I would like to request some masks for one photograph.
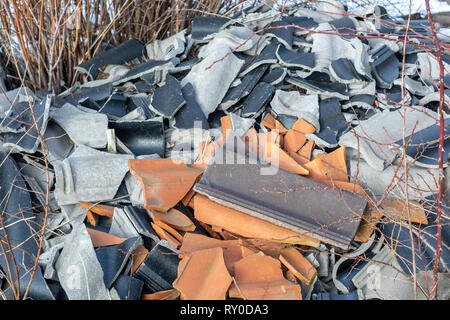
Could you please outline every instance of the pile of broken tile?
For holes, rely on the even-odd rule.
[[[33,299],[281,299],[307,300],[414,299],[413,273],[421,286],[431,285],[436,247],[436,197],[438,176],[437,143],[439,132],[437,116],[439,65],[422,45],[432,45],[419,36],[428,31],[419,23],[412,24],[418,35],[404,47],[401,27],[376,23],[381,7],[369,7],[357,18],[347,15],[342,6],[312,9],[299,8],[283,14],[264,3],[231,18],[208,16],[194,18],[191,29],[145,45],[133,39],[114,47],[106,45],[100,53],[75,68],[89,80],[56,95],[20,88],[6,92],[0,98],[1,178],[2,218],[1,236],[4,249],[0,255],[2,298],[25,295],[30,277],[34,279],[26,295]],[[439,299],[450,298],[448,276],[450,257],[448,216],[442,215],[442,254],[439,263]],[[407,179],[399,164],[404,140],[409,142]],[[406,96],[402,96],[401,66],[404,59]],[[363,37],[377,31],[388,35],[383,38]],[[410,218],[415,231],[411,238],[408,227]],[[445,140],[445,155],[448,160],[449,139]],[[40,244],[38,266],[32,274]],[[398,108],[403,98],[410,107]]]

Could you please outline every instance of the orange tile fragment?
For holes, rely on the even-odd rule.
[[[307,285],[310,285],[315,279],[317,274],[317,270],[313,266],[296,248],[291,247],[289,248],[285,248],[281,250],[280,255],[280,261],[300,280]]]
[[[180,294],[178,290],[174,289],[169,289],[171,290],[166,290],[153,293],[149,294],[144,294],[141,296],[141,300],[177,300],[180,296]]]
[[[91,225],[94,226],[96,226],[98,222],[98,216],[93,213],[92,211],[88,210],[86,213],[86,217]]]
[[[391,218],[400,219],[405,221],[409,221],[408,214],[408,207],[409,209],[409,213],[411,217],[411,222],[427,225],[428,223],[427,217],[424,209],[418,202],[414,201],[409,202],[407,207],[404,200],[383,200],[381,203],[381,207],[383,211],[386,218]]]
[[[272,114],[268,113],[264,118],[261,123],[266,127],[272,130],[272,129],[276,129],[276,121],[277,121],[273,116]]]
[[[183,213],[176,209],[172,208],[165,213],[159,212],[152,210],[150,215],[154,221],[158,220],[163,222],[173,228],[184,231],[194,231],[196,227],[194,223]]]
[[[313,140],[309,140],[298,152],[297,150],[297,155],[300,157],[298,161],[299,163],[303,165],[305,163],[310,161],[312,153],[315,147],[315,143]]]
[[[222,248],[218,247],[197,251],[182,259],[178,267],[178,277],[173,283],[173,287],[179,291],[182,300],[224,300],[229,287],[232,282],[232,279],[225,265]]]
[[[196,193],[193,189],[192,187],[190,190],[181,201],[182,202],[184,206],[188,206],[189,203],[193,197]]]
[[[209,224],[219,226],[235,234],[248,238],[264,239],[286,243],[297,244],[302,244],[314,247],[320,246],[320,241],[305,235],[300,234],[291,230],[275,225],[269,222],[246,214],[228,207],[224,206],[212,201],[205,196],[197,194],[195,197],[195,206],[194,215],[197,220]]]
[[[234,263],[239,260],[248,255],[253,254],[258,251],[254,249],[246,247],[241,239],[231,240],[220,240],[204,236],[204,235],[190,233],[186,233],[184,237],[182,245],[180,248],[180,252],[179,256],[183,258],[197,251],[206,249],[215,248],[219,247],[223,249],[223,252],[225,264],[230,274],[234,274]]]
[[[225,116],[221,117],[220,122],[221,120],[222,133],[222,137],[225,142],[227,136],[228,130],[232,130],[232,124],[230,116],[226,115],[228,116]]]
[[[265,161],[269,162],[273,165],[283,170],[289,171],[289,172],[301,175],[308,175],[309,171],[299,164],[291,157],[277,145],[271,142],[267,143],[263,157]]]
[[[300,118],[294,123],[294,124],[292,128],[291,129],[295,130],[304,134],[311,134],[315,132],[315,127],[310,124],[304,120]]]
[[[140,245],[134,250],[133,251],[131,255],[132,261],[131,275],[135,274],[135,273],[142,263],[146,258],[149,252],[147,248],[144,247],[146,246]]]
[[[152,228],[153,228],[156,233],[160,238],[160,239],[167,240],[173,247],[178,249],[181,245],[181,242],[175,237],[167,231],[160,227],[160,226],[153,223],[151,223]]]
[[[87,230],[91,238],[92,243],[94,247],[99,247],[110,246],[119,244],[123,242],[128,239],[124,238],[118,237],[111,234],[107,233],[97,230],[91,228],[87,228]]]
[[[191,167],[203,170],[205,170],[214,152],[217,147],[222,145],[223,141],[224,141],[222,136],[221,138],[216,141],[202,142],[199,143],[198,152],[199,156],[197,160],[193,163]]]
[[[203,171],[197,168],[189,167],[182,161],[168,158],[160,159],[129,159],[128,164],[130,171],[139,181],[143,188],[144,204],[146,209],[161,211],[166,212],[184,198],[189,191],[200,177]]]
[[[88,209],[95,214],[107,217],[112,218],[114,214],[114,206],[107,205],[97,204],[86,202],[79,202],[80,205],[84,208]]]
[[[369,240],[376,225],[381,219],[383,215],[382,215],[377,208],[375,208],[369,203],[363,214],[360,225],[354,238],[354,241],[365,243]]]
[[[290,154],[291,153],[295,153],[300,150],[302,146],[306,143],[307,140],[305,134],[302,133],[292,129],[290,130],[288,130],[288,131],[284,137],[284,142],[283,146],[286,151]]]
[[[219,234],[215,231],[214,232],[213,228],[209,225],[200,221],[197,222],[208,232],[208,233],[212,238],[216,239],[221,240],[221,238]],[[192,208],[193,208],[196,206],[194,205]],[[195,200],[195,197],[192,199]]]
[[[343,146],[328,154],[318,154],[314,160],[304,165],[310,172],[308,178],[319,182],[330,181],[341,181],[348,182],[348,176],[345,155],[345,147]]]
[[[265,255],[261,252],[246,257],[235,263],[235,281],[237,282],[232,284],[229,291],[230,298],[243,298],[251,300],[300,300],[302,299],[300,286],[292,283],[284,278],[280,261]]]

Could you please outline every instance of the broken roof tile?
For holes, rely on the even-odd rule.
[[[151,216],[154,221],[159,220],[176,229],[184,231],[194,231],[195,227],[194,223],[184,214],[178,210],[173,208],[164,213],[159,212],[152,210],[151,212]]]
[[[152,96],[151,102],[149,106],[151,110],[155,113],[167,118],[172,118],[176,113],[186,102],[184,99],[179,81],[174,77],[170,75],[167,75],[164,84],[160,87],[155,90]]]
[[[166,159],[130,159],[128,163],[131,173],[137,177],[143,188],[145,205],[146,209],[155,210],[163,212],[167,212],[171,208],[175,206],[189,191],[203,171],[188,166],[180,160],[178,161],[168,158]]]
[[[173,286],[180,292],[182,300],[224,300],[226,296],[229,287],[232,282],[232,279],[225,266],[223,255],[223,249],[219,247],[196,251],[181,261],[179,266],[177,279],[173,282]]]
[[[233,298],[242,298],[250,300],[302,300],[301,291],[300,286],[293,284],[283,277],[280,261],[265,255],[261,252],[246,257],[235,263],[235,278],[236,282],[232,284],[228,295]]]
[[[305,257],[294,247],[286,248],[281,250],[280,255],[280,261],[299,279],[306,284],[309,285],[313,282],[317,274],[317,271]]]

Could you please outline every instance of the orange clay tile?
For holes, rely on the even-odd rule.
[[[198,221],[198,222],[212,238],[216,239],[221,240],[221,238],[219,234],[217,232],[213,230],[213,228],[209,225],[200,221]],[[195,205],[193,205],[192,207],[194,210]],[[194,202],[195,198],[195,196],[193,199]]]
[[[180,294],[178,290],[174,289],[169,289],[171,290],[166,290],[153,293],[149,294],[142,294],[141,299],[142,300],[176,300],[179,298]]]
[[[94,213],[98,215],[104,216],[107,217],[112,218],[114,214],[114,206],[107,205],[97,204],[86,202],[79,202],[80,205],[84,208],[88,209]]]
[[[194,197],[193,196],[187,205],[187,207],[189,207],[193,209],[194,208],[194,204],[195,196]]]
[[[172,208],[165,213],[155,211],[151,211],[151,216],[154,221],[159,220],[172,227],[172,228],[184,231],[194,231],[196,227],[192,221],[183,213],[176,209]]]
[[[194,215],[197,220],[209,224],[219,226],[235,234],[248,238],[264,239],[286,243],[297,244],[302,244],[314,247],[320,246],[320,241],[310,237],[273,224],[269,222],[246,214],[228,207],[223,206],[217,203],[212,201],[205,196],[197,194],[195,197],[195,206]]]
[[[272,130],[276,128],[276,121],[277,121],[273,116],[272,114],[268,113],[264,118],[261,123],[266,127]]]
[[[365,243],[368,241],[376,225],[381,219],[383,215],[379,212],[377,208],[375,208],[369,204],[368,205],[363,214],[360,225],[358,229],[354,238],[354,241]]]
[[[189,191],[181,201],[182,202],[184,206],[188,206],[189,203],[193,197],[196,193],[193,189],[192,187]]]
[[[298,152],[297,150],[297,154],[300,158],[298,163],[303,164],[310,161],[313,149],[315,148],[315,143],[313,140],[309,140]]]
[[[345,155],[345,147],[343,146],[328,154],[318,154],[314,160],[304,165],[310,172],[308,178],[319,182],[326,181],[341,181],[348,182],[348,176]]]
[[[87,228],[87,230],[91,238],[92,243],[94,247],[99,247],[110,246],[119,244],[123,242],[128,239],[119,237],[97,230],[91,228]]]
[[[223,140],[225,141],[227,136],[228,130],[232,130],[232,124],[230,116],[224,116],[219,120],[221,121],[222,133]]]
[[[92,211],[88,210],[86,213],[86,217],[91,225],[94,226],[96,226],[98,222],[98,216],[93,213]]]
[[[244,243],[250,248],[261,251],[265,254],[274,258],[277,259],[279,258],[281,250],[285,247],[285,244],[278,242],[266,240],[256,239],[245,239]]]
[[[408,214],[408,209],[405,204],[405,200],[383,200],[381,203],[381,207],[383,210],[385,217],[389,219],[389,218],[400,219],[405,221],[409,221]],[[425,211],[421,205],[415,201],[410,201],[408,205],[409,209],[409,214],[411,217],[411,222],[423,224],[427,225],[428,223],[427,217]]]
[[[292,128],[291,129],[295,130],[304,134],[311,134],[315,132],[315,127],[310,124],[304,120],[302,119],[298,119],[294,124]]]
[[[196,251],[212,248],[221,247],[223,250],[224,259],[226,267],[230,274],[234,273],[233,269],[234,263],[246,256],[253,254],[259,251],[254,249],[246,247],[241,239],[237,240],[221,240],[215,239],[201,235],[197,234],[190,233],[186,233],[184,237],[183,243],[179,250],[180,250],[179,256],[183,258],[191,254]]]
[[[192,167],[197,168],[203,170],[205,170],[214,152],[217,147],[222,145],[223,141],[224,141],[222,136],[221,138],[216,141],[204,142],[200,142],[198,148],[198,154],[199,154],[198,158],[192,165]]]
[[[300,286],[292,283],[284,278],[280,261],[265,255],[261,252],[246,257],[235,263],[235,275],[234,277],[236,282],[231,285],[229,292],[230,298],[242,298],[250,300],[300,300],[302,299]]]
[[[285,248],[281,250],[280,257],[280,261],[300,280],[307,285],[311,284],[317,275],[317,271],[312,265],[296,248],[291,247],[289,248]]]
[[[306,138],[305,134],[302,133],[292,129],[290,130],[288,130],[288,131],[284,137],[284,142],[283,146],[286,151],[290,154],[291,153],[295,153],[300,150],[302,146],[306,143]]]
[[[128,165],[131,173],[138,179],[142,186],[144,198],[144,204],[146,209],[155,210],[163,212],[167,212],[171,208],[175,206],[178,202],[182,200],[199,178],[203,171],[197,168],[189,167],[179,159],[163,158],[161,159],[128,159]]]
[[[269,142],[266,146],[263,158],[265,161],[269,162],[273,165],[278,167],[283,170],[289,171],[289,172],[301,175],[308,175],[310,172],[299,164],[284,151],[277,145]]]
[[[135,250],[134,249],[131,255],[132,262],[131,275],[135,274],[135,273],[147,256],[149,252],[143,245],[139,245]]]
[[[162,221],[160,220],[155,220],[155,222],[154,223],[164,230],[171,234],[174,237],[181,243],[183,240],[183,236],[179,234],[176,230]]]
[[[232,283],[232,279],[225,265],[222,248],[218,247],[197,251],[180,261],[178,269],[178,277],[173,283],[173,287],[179,291],[182,300],[224,300],[230,285]]]
[[[167,240],[173,247],[177,249],[181,246],[181,242],[175,237],[165,230],[158,225],[151,223],[152,228],[153,228],[156,233],[160,238],[160,239]]]
[[[253,152],[257,154],[258,142],[258,134],[256,130],[252,127],[247,132],[242,138],[247,148]]]

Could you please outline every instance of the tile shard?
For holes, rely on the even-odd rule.
[[[202,170],[187,166],[185,163],[168,158],[164,159],[129,159],[128,165],[132,174],[137,177],[143,187],[145,208],[151,210],[155,210],[165,212],[174,207],[187,193],[192,187],[198,178],[202,174]]]
[[[281,263],[277,260],[271,257],[267,256],[264,253],[260,252],[246,257],[235,263],[235,283],[232,284],[228,294],[232,298],[242,298],[250,300],[302,300],[301,291],[300,286],[294,284],[284,278],[281,267]]]
[[[244,142],[236,143],[233,136],[229,136],[223,147],[216,149],[214,161],[209,164],[200,181],[194,187],[194,191],[207,196],[212,200],[221,204],[289,229],[299,232],[344,249],[347,249],[354,237],[367,202],[363,199],[346,191],[339,191],[295,174],[282,170],[268,171],[273,175],[261,174],[264,168],[261,162],[257,160],[254,154],[245,150]],[[235,159],[237,155],[237,163],[249,163],[247,164],[227,164],[224,158]],[[240,177],[241,183],[237,184],[232,177]],[[305,209],[300,212],[295,209],[300,207]],[[323,225],[329,226],[326,230],[321,229]],[[334,210],[339,207],[339,212]],[[321,200],[317,201],[318,196]]]
[[[226,268],[223,256],[223,249],[219,247],[196,251],[189,256],[181,260],[178,269],[178,277],[173,283],[173,287],[177,289],[180,293],[181,300],[225,300],[228,289],[232,282],[232,279]]]
[[[179,81],[174,77],[169,74],[166,77],[165,82],[162,86],[157,88],[154,92],[152,96],[151,102],[149,106],[152,111],[157,114],[164,117],[171,119],[176,113],[186,102],[184,99]]]
[[[103,272],[100,264],[98,261],[88,233],[85,228],[84,224],[79,224],[71,233],[65,242],[64,247],[55,265],[59,280],[67,295],[70,300],[110,300],[109,294],[103,280]]]

